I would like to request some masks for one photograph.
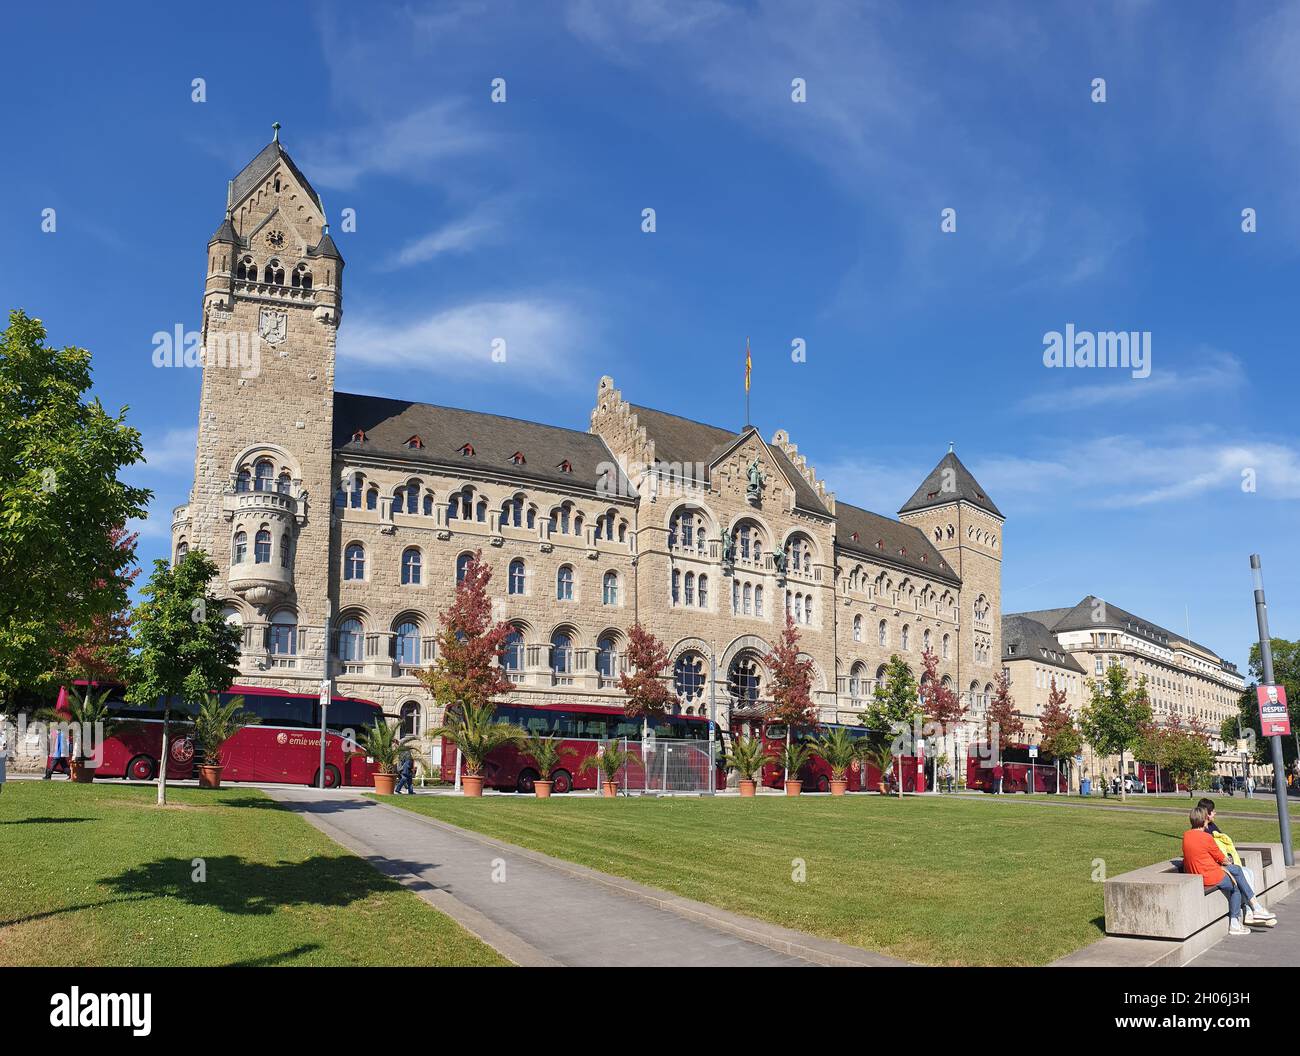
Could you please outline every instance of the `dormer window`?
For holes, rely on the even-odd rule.
[[[511,457],[512,463],[517,466],[522,466],[526,464],[526,459],[524,455],[521,451],[516,451]]]
[[[860,533],[853,531],[850,537],[852,542],[858,542],[860,539]]]
[[[471,444],[467,442],[460,447],[459,452],[462,457],[473,457],[476,453],[474,448]]]
[[[351,442],[356,443],[362,443],[366,441],[366,436],[365,431],[361,429],[356,429],[351,436]]]
[[[422,449],[424,446],[422,439],[418,435],[414,435],[406,441],[406,447],[409,449]]]
[[[877,540],[875,545],[878,550],[883,550],[884,548],[883,540]]]
[[[557,468],[562,472],[567,473],[572,473],[572,464],[570,460],[566,459],[559,463]]]

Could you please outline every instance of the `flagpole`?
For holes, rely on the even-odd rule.
[[[750,374],[752,366],[750,347],[750,340],[747,335],[746,342],[746,362],[745,385],[745,425],[747,429],[750,424]]]

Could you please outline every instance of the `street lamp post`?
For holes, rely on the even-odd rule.
[[[1285,865],[1289,867],[1294,865],[1286,790],[1285,773],[1280,735],[1275,734],[1269,737],[1274,775],[1274,789]],[[1259,555],[1251,554],[1250,559],[1254,583],[1254,596],[1264,678],[1266,684],[1272,685],[1274,681],[1274,671],[1267,617],[1267,609],[1262,580],[1262,570]]]

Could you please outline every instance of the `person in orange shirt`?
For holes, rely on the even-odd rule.
[[[1201,875],[1205,889],[1217,887],[1229,899],[1229,935],[1247,935],[1251,932],[1242,922],[1242,902],[1254,902],[1255,896],[1238,866],[1229,861],[1213,837],[1205,828],[1207,812],[1199,803],[1190,813],[1190,828],[1182,835],[1183,873]]]

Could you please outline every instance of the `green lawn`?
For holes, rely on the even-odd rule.
[[[496,953],[440,913],[255,790],[243,788],[217,790],[169,789],[169,806],[158,808],[152,787],[10,781],[0,796],[0,965],[86,966],[299,965],[379,965],[397,962],[436,965],[495,965],[505,963]],[[206,863],[206,882],[191,879],[199,857]]]
[[[1241,794],[1231,797],[1216,793],[1198,792],[1191,798],[1185,792],[1177,794],[1146,795],[1142,794],[1130,795],[1122,802],[1116,797],[1104,798],[1099,795],[1083,797],[1077,795],[1032,797],[1017,793],[1016,800],[1036,798],[1065,800],[1083,805],[1131,806],[1152,809],[1163,809],[1183,814],[1187,814],[1201,797],[1213,799],[1217,812],[1268,815],[1276,818],[1276,802],[1272,793],[1263,794],[1257,793],[1254,799],[1247,799]],[[1300,819],[1300,801],[1295,797],[1288,797],[1289,814]]]
[[[735,911],[910,960],[930,964],[1041,965],[1102,936],[1102,887],[1092,879],[1100,858],[1110,876],[1178,854],[1184,825],[1180,818],[1076,808],[1029,809],[944,798],[862,796],[844,797],[668,799],[523,798],[404,797],[385,801],[482,833]],[[1266,822],[1234,821],[1225,827],[1238,842],[1276,840],[1276,827]],[[806,880],[793,881],[798,858],[804,862]]]

